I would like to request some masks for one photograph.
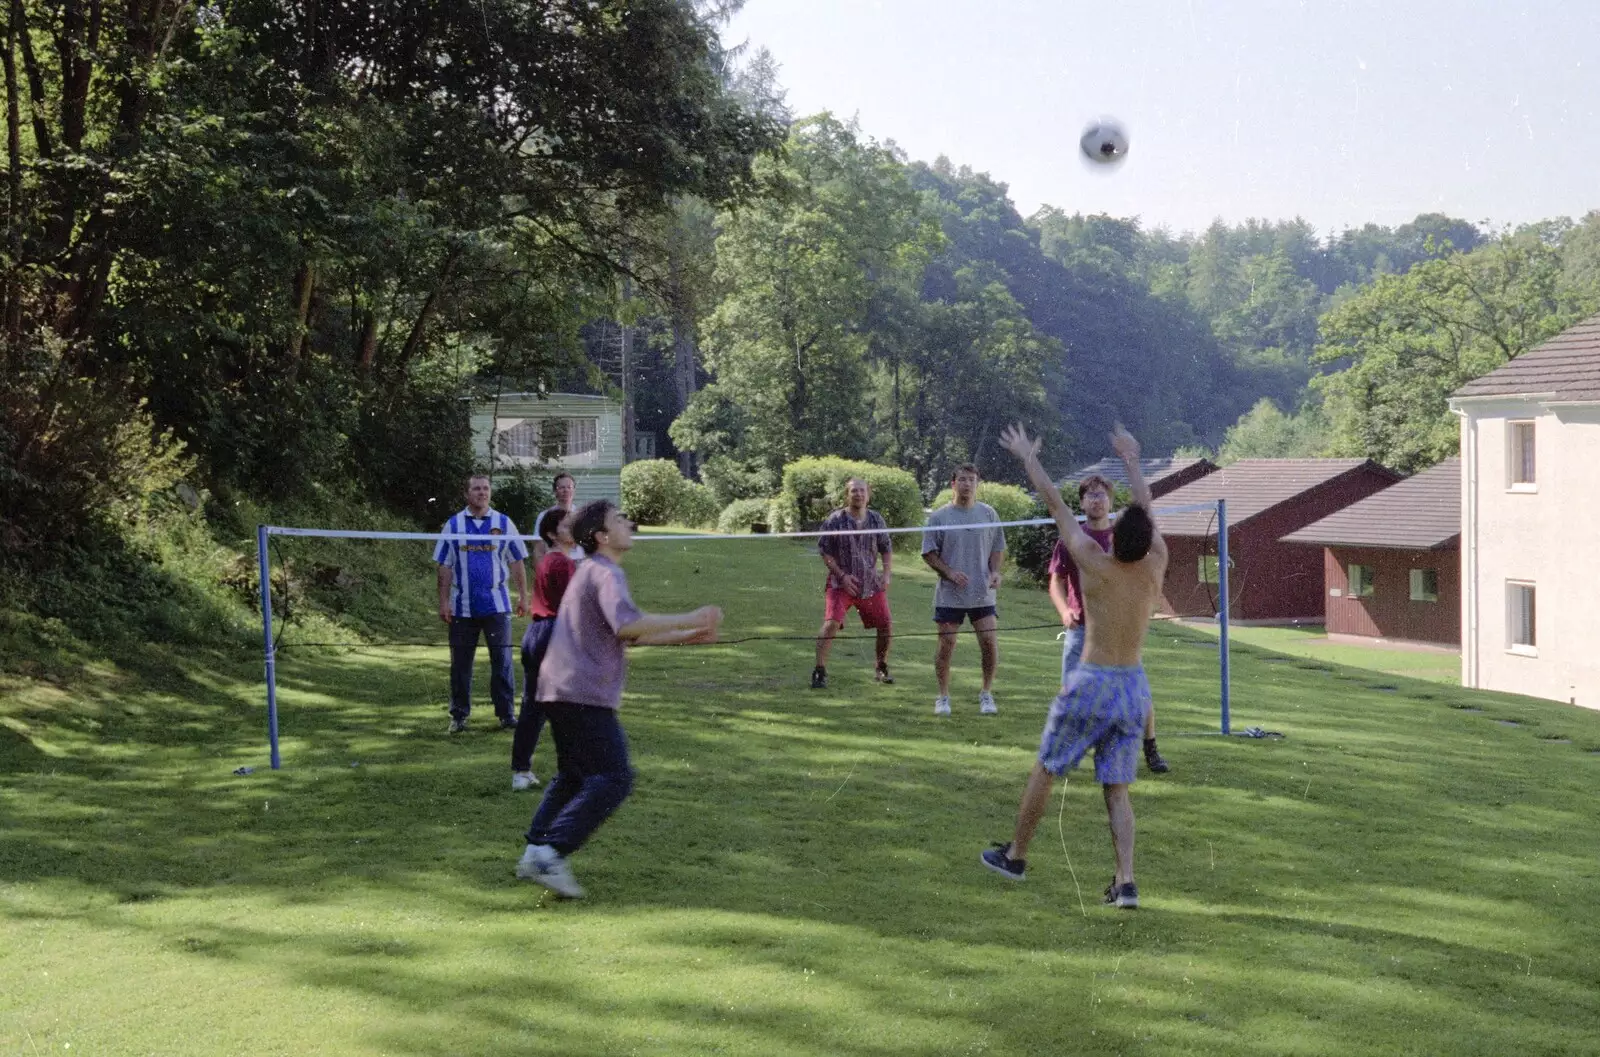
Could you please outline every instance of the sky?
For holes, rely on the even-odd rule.
[[[1176,233],[1203,229],[1213,220],[1305,218],[1324,234],[1371,222],[1394,226],[1431,211],[1498,226],[1600,210],[1600,0],[878,0],[750,0],[725,31],[726,40],[770,48],[797,117],[828,109],[843,118],[857,117],[866,136],[893,141],[916,161],[944,155],[1007,184],[1023,217],[1046,203],[1074,212],[1133,216]],[[1106,115],[1128,130],[1130,153],[1115,167],[1088,166],[1077,151],[1082,129]]]

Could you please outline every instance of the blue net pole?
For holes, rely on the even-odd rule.
[[[268,525],[259,525],[257,534],[259,571],[267,698],[268,727],[271,769],[276,770],[281,768],[278,725],[275,674],[275,652],[273,639],[270,572],[268,541]]]
[[[1217,530],[1219,593],[1220,597],[1218,617],[1220,634],[1219,647],[1220,667],[1221,732],[1225,735],[1231,734],[1230,725],[1229,588],[1228,529],[1225,499],[1217,499]]]

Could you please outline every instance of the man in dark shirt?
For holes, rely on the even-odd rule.
[[[813,689],[826,688],[826,661],[834,638],[843,625],[850,608],[856,608],[864,627],[876,629],[876,681],[890,685],[893,681],[886,664],[892,636],[892,623],[887,593],[891,577],[892,551],[883,516],[869,508],[870,486],[859,478],[847,482],[847,506],[834,511],[823,523],[817,549],[829,572],[825,590],[825,617],[817,641],[815,666],[810,683]],[[876,571],[879,558],[883,564],[881,578]]]
[[[1062,687],[1066,686],[1070,674],[1080,663],[1085,636],[1085,622],[1078,568],[1062,541],[1058,540],[1054,547],[1049,567],[1049,594],[1066,629],[1063,634]],[[1085,533],[1107,553],[1111,550],[1113,531],[1110,515],[1113,505],[1113,485],[1107,478],[1093,473],[1077,484],[1080,506],[1086,519],[1083,526]],[[1147,766],[1153,773],[1167,773],[1171,768],[1159,752],[1156,742],[1153,704],[1147,713],[1143,747]]]

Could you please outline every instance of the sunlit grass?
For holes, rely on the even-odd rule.
[[[1364,671],[1238,644],[1234,654],[1233,723],[1283,732],[1281,741],[1217,738],[1217,652],[1205,634],[1158,624],[1148,652],[1169,776],[1138,782],[1140,911],[1118,913],[1095,905],[1111,869],[1102,802],[1088,769],[1075,773],[1046,819],[1024,884],[1012,886],[977,867],[977,851],[1007,834],[1059,667],[1050,629],[1005,634],[997,718],[977,715],[976,649],[969,636],[957,649],[954,717],[932,717],[932,668],[929,581],[904,558],[895,588],[897,686],[874,685],[868,640],[839,643],[826,693],[807,690],[821,566],[800,544],[642,544],[627,563],[639,602],[655,610],[723,603],[729,637],[764,633],[794,639],[635,654],[624,716],[640,777],[633,797],[573,863],[591,898],[562,904],[510,876],[534,799],[509,792],[508,737],[484,727],[455,740],[444,736],[445,659],[438,649],[286,649],[279,661],[285,770],[267,771],[259,656],[154,652],[137,662],[78,657],[69,675],[0,678],[0,1054],[1115,1054],[1600,1054],[1593,909],[1600,895],[1599,716],[1559,705]],[[1001,613],[1010,629],[1049,622],[1044,596],[1007,590]],[[411,638],[443,638],[422,605]]]

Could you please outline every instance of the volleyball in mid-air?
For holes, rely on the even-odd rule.
[[[1092,163],[1109,166],[1118,164],[1124,160],[1128,151],[1128,139],[1126,131],[1117,120],[1102,118],[1086,126],[1080,140],[1080,147],[1085,158]]]

